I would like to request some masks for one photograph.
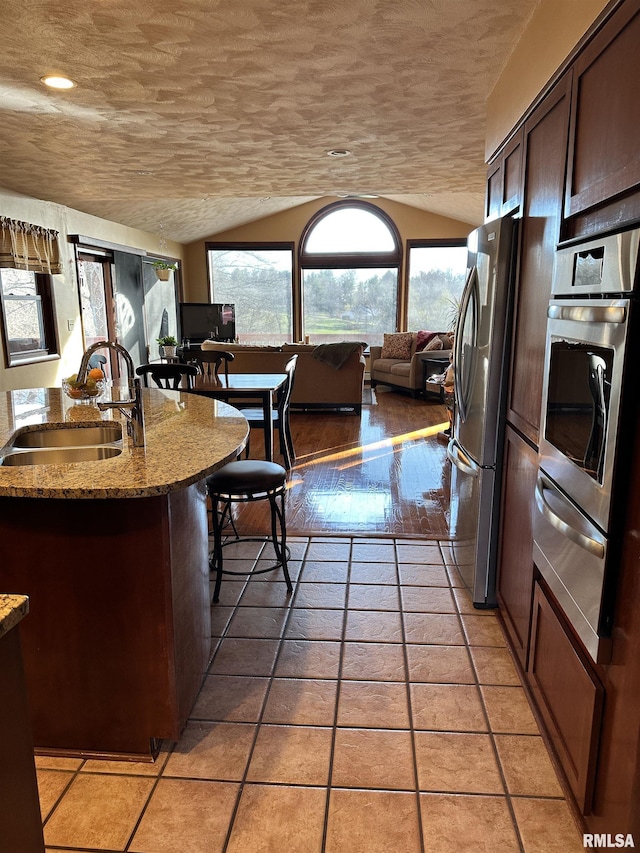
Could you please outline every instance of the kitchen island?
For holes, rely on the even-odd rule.
[[[177,740],[200,687],[211,655],[207,517],[205,477],[235,457],[247,442],[248,424],[236,410],[221,402],[180,391],[144,389],[145,447],[133,447],[126,434],[126,422],[117,412],[101,413],[94,405],[74,404],[58,389],[32,389],[0,393],[0,456],[8,449],[16,435],[66,425],[72,430],[96,423],[123,423],[122,453],[99,461],[28,465],[0,465],[0,590],[29,595],[30,617],[25,623],[21,641],[35,750],[45,753],[152,758],[162,738]]]

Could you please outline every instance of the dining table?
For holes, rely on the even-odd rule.
[[[206,376],[196,376],[193,391],[199,394],[221,400],[234,406],[236,402],[245,403],[249,400],[257,400],[261,402],[263,413],[263,424],[265,448],[265,458],[269,461],[273,461],[274,432],[273,427],[274,397],[287,380],[287,373],[235,373],[219,379],[219,383],[216,383]]]

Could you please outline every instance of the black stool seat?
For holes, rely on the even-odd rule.
[[[287,565],[289,550],[286,544],[285,502],[287,473],[283,467],[275,463],[257,460],[239,460],[227,464],[208,477],[206,483],[212,507],[212,529],[214,541],[214,548],[210,556],[210,569],[216,573],[213,601],[217,603],[223,574],[238,575],[259,574],[282,567],[288,592],[293,592]],[[231,508],[232,502],[249,502],[259,500],[269,500],[271,512],[271,539],[276,557],[275,565],[248,573],[223,570],[223,547],[240,541],[264,541],[264,537],[240,537],[234,523]],[[229,524],[236,537],[223,543],[223,529]],[[280,537],[278,538],[278,521],[280,528]]]

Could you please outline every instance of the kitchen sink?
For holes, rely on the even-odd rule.
[[[6,466],[18,466],[62,464],[97,461],[115,457],[122,452],[122,446],[106,445],[94,445],[96,446],[72,447],[42,448],[30,450],[14,450],[5,455],[0,464]]]
[[[58,427],[50,429],[39,429],[22,433],[15,438],[11,444],[12,448],[66,448],[105,445],[122,440],[122,426],[117,423],[107,423],[98,425],[66,427]]]

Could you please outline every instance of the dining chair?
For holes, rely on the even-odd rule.
[[[272,414],[273,426],[278,430],[280,451],[284,459],[286,470],[290,470],[295,462],[296,458],[290,424],[290,402],[295,376],[295,372],[298,355],[294,354],[286,363],[284,370],[288,377],[277,393],[277,404]],[[264,414],[263,409],[238,406],[240,411],[247,421],[252,429],[264,429]],[[246,447],[246,456],[249,456],[249,440]]]
[[[194,379],[199,373],[197,366],[189,364],[173,363],[154,363],[152,364],[144,364],[136,369],[136,374],[143,377],[144,386],[148,388],[148,377],[150,377],[159,388],[178,390],[182,385],[184,379],[187,389],[193,388],[194,384]]]
[[[225,385],[228,386],[228,364],[234,360],[234,353],[221,350],[202,350],[188,356],[188,363],[196,365],[201,373],[203,385],[211,384],[220,386],[223,384],[219,376],[219,372],[222,366],[224,370]]]

